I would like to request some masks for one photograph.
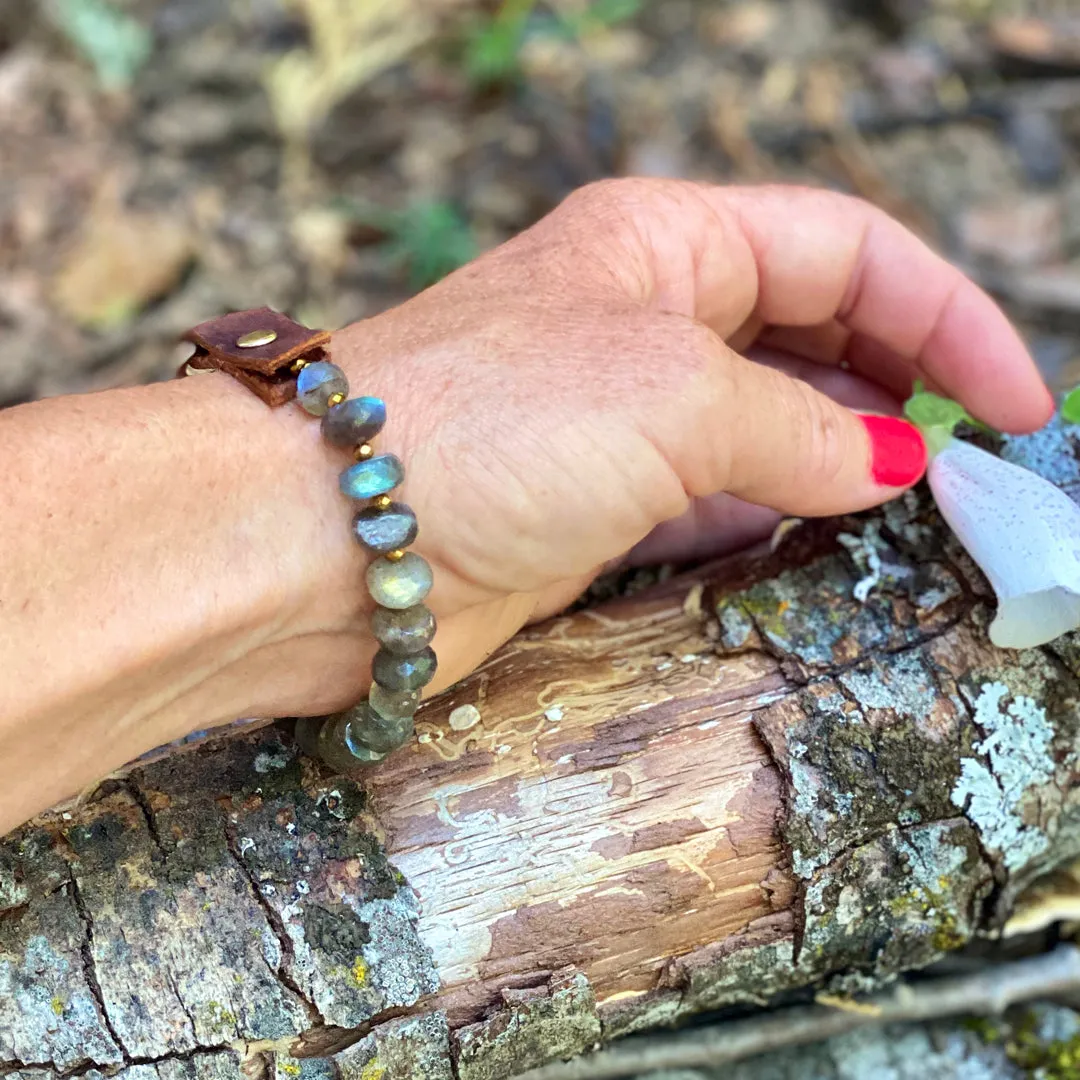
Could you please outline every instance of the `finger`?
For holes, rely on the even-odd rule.
[[[808,384],[834,401],[851,409],[888,415],[900,415],[900,398],[869,379],[853,372],[815,362],[779,349],[758,345],[746,351],[745,356],[756,363],[763,364]]]
[[[623,221],[626,237],[612,248],[609,265],[629,294],[660,309],[695,316],[726,339],[754,315],[770,325],[815,326],[833,320],[901,359],[911,376],[928,378],[986,422],[1005,431],[1029,431],[1047,422],[1054,404],[1023,344],[1001,311],[983,291],[885,213],[861,201],[835,193],[790,187],[728,188],[658,180],[616,182],[593,189],[592,221]]]
[[[740,549],[768,537],[782,518],[777,511],[722,493],[694,500],[686,513],[657,527],[628,554],[628,563],[634,566],[715,558]],[[778,350],[755,347],[747,353],[749,359],[806,382],[838,403],[853,409],[890,415],[898,412],[898,402],[879,387],[856,375],[786,354]]]
[[[831,318],[874,346],[906,361],[912,376],[929,378],[984,420],[1004,430],[1026,430],[1043,425],[1053,411],[1053,402],[1031,357],[1004,314],[982,290],[891,217],[863,202],[831,193],[771,188],[736,191],[729,197],[755,255],[759,279],[758,313],[768,324],[814,325]],[[718,200],[722,193],[710,188],[710,200]]]
[[[648,415],[648,433],[675,471],[689,494],[700,497],[723,491],[753,503],[802,517],[850,512],[883,502],[918,480],[926,465],[926,449],[916,428],[897,417],[862,415],[842,406],[803,381],[775,368],[740,357],[699,324],[685,323],[682,337],[669,328],[669,339],[702,358],[696,372],[686,385],[681,403]]]
[[[854,333],[834,320],[812,327],[766,327],[757,339],[761,345],[778,349],[790,355],[803,357],[820,365],[833,365],[862,376],[886,389],[893,398],[902,402],[912,393],[915,377],[910,364],[890,349],[862,334]],[[941,393],[941,387],[927,376],[923,381],[927,389]]]

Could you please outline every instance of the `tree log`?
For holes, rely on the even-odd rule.
[[[816,985],[838,995],[866,990],[1003,925],[1021,888],[1080,849],[1080,801],[1076,793],[1080,636],[1020,654],[993,650],[987,639],[989,588],[926,502],[911,495],[872,515],[796,527],[773,554],[747,554],[527,630],[419,716],[419,741],[372,773],[339,777],[300,755],[284,725],[244,731],[137,764],[77,804],[40,816],[0,844],[0,1071],[42,1080],[70,1071],[120,1073],[132,1080],[222,1080],[238,1076],[499,1080],[616,1038],[734,1004],[762,1003],[779,992]],[[1071,489],[1080,483],[1073,437],[1059,430],[1005,447]]]

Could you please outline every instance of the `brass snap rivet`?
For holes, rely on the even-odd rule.
[[[248,333],[237,339],[236,345],[240,348],[254,348],[272,343],[277,339],[277,332],[272,330],[256,330]]]

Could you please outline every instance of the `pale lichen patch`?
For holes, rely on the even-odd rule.
[[[1080,484],[1080,460],[1077,456],[1076,434],[1080,429],[1063,421],[1057,414],[1045,427],[1034,433],[1021,436],[1004,436],[1000,452],[1000,458],[1034,472],[1060,487],[1065,488]]]
[[[841,674],[839,680],[864,708],[890,709],[906,719],[920,722],[930,714],[938,700],[939,692],[922,656],[917,650],[890,656],[887,663],[867,665]]]
[[[840,533],[836,538],[847,551],[856,567],[863,576],[854,585],[852,594],[859,603],[865,603],[871,591],[883,578],[882,553],[889,551],[881,537],[879,521],[867,521],[861,534]]]
[[[1030,790],[1051,781],[1055,766],[1051,749],[1054,734],[1043,707],[1030,697],[1019,695],[1010,697],[1010,688],[999,681],[982,685],[974,706],[974,720],[986,736],[972,748],[983,758],[962,758],[961,774],[952,792],[952,800],[976,826],[986,847],[1001,859],[1008,870],[1020,870],[1046,850],[1050,841],[1044,829],[1026,822],[1025,797]]]

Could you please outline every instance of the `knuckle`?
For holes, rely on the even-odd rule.
[[[577,189],[564,200],[563,207],[569,210],[608,213],[616,213],[625,212],[641,205],[644,200],[648,198],[655,186],[653,181],[637,178],[609,178],[592,182]]]

